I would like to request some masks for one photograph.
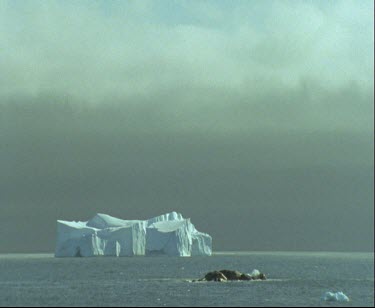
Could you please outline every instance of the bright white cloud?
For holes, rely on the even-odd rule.
[[[140,91],[173,85],[180,82],[215,87],[242,87],[245,80],[269,77],[276,78],[288,83],[297,83],[302,76],[314,77],[335,85],[355,79],[368,87],[372,82],[372,74],[373,52],[369,48],[373,39],[372,16],[366,6],[371,6],[370,1],[365,4],[356,2],[338,2],[329,10],[324,12],[309,2],[293,3],[273,1],[263,14],[263,19],[252,19],[261,6],[250,2],[240,3],[238,8],[227,13],[219,3],[189,3],[190,23],[169,25],[160,21],[155,13],[153,2],[145,1],[117,3],[115,7],[105,10],[105,3],[98,5],[94,3],[81,3],[50,2],[3,3],[0,11],[2,54],[1,69],[3,73],[1,93],[14,90],[36,92],[48,89],[66,91],[85,96],[93,90],[96,97],[117,90],[121,92]],[[207,21],[212,24],[208,27],[200,21]],[[186,4],[179,10],[187,10]],[[174,12],[163,14],[173,16]]]

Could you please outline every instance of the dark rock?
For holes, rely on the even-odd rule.
[[[266,280],[266,275],[262,273],[260,273],[257,279],[264,280]]]
[[[240,280],[253,280],[252,276],[251,275],[242,273],[240,277]]]
[[[204,278],[207,281],[226,281],[227,279],[227,278],[224,274],[219,271],[214,271],[206,274]]]
[[[225,270],[226,269],[218,271],[221,272],[227,279],[228,280],[241,280],[241,277],[242,273],[238,271],[230,270]]]

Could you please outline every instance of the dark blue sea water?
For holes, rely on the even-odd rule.
[[[88,258],[55,258],[51,255],[41,254],[27,254],[0,255],[0,306],[346,306],[374,306],[374,254],[370,253],[238,253],[217,253],[211,257],[180,258],[176,257],[132,257],[114,258],[110,257]],[[206,272],[225,268],[249,272],[255,268],[267,274],[268,281],[212,282],[191,282],[191,280],[203,277]],[[351,299],[349,303],[325,302],[320,299],[326,291],[342,291]]]

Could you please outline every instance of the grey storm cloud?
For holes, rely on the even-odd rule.
[[[194,220],[199,228],[213,235],[215,249],[272,250],[371,250],[373,246],[373,66],[373,1],[286,1],[230,2],[100,1],[63,2],[57,1],[1,1],[0,6],[0,213],[0,241],[5,242],[0,251],[53,251],[56,219],[87,219],[98,211],[123,218],[145,218],[175,209]]]

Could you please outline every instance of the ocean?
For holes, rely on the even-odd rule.
[[[221,252],[209,257],[137,257],[55,258],[50,254],[0,254],[0,306],[256,306],[341,306],[345,307],[358,306],[374,307],[374,253],[366,253],[254,252]],[[257,269],[266,274],[269,280],[263,281],[201,282],[191,282],[191,280],[203,277],[207,271],[229,269],[247,272]],[[342,291],[350,298],[350,302],[326,302],[321,299],[326,291]]]

